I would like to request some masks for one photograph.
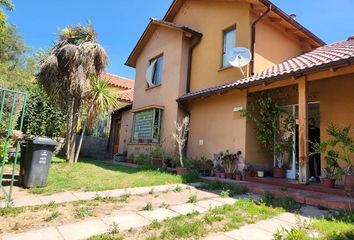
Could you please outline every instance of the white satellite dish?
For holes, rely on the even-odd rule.
[[[230,51],[228,55],[228,61],[230,65],[236,67],[240,69],[243,75],[244,75],[242,68],[250,63],[252,56],[251,52],[246,48],[242,47],[237,47],[239,48],[234,48],[231,50]]]
[[[155,86],[152,81],[154,76],[156,64],[157,63],[157,59],[155,59],[155,60],[151,62],[146,72],[146,80],[148,84],[149,87],[151,87]]]

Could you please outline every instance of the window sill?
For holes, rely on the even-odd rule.
[[[148,87],[144,90],[146,91],[156,88],[160,87],[162,84],[158,84],[160,85],[156,85],[152,87]]]
[[[130,145],[134,145],[149,146],[157,145],[160,143],[137,143],[139,142],[135,143],[131,142],[127,144]]]
[[[229,69],[235,68],[232,66],[228,66],[226,67],[222,67],[217,71],[219,72]]]

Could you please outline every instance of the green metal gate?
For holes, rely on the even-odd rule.
[[[12,194],[16,172],[16,166],[17,164],[20,146],[20,140],[16,139],[12,142],[13,133],[17,130],[22,133],[22,130],[25,112],[26,107],[27,95],[22,92],[16,91],[0,88],[0,97],[1,101],[0,110],[0,158],[1,162],[0,179],[1,180],[0,185],[1,191],[3,192],[7,205],[12,199]],[[4,176],[5,172],[5,168],[10,169],[11,175],[7,178],[10,178],[10,182],[7,180],[5,185]],[[9,151],[12,146],[14,150],[11,152]],[[11,165],[10,161],[13,160]]]

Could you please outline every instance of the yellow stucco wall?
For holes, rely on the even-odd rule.
[[[130,109],[129,111],[122,112],[121,125],[121,126],[119,134],[120,138],[119,139],[119,153],[122,153],[128,151],[128,145],[130,141],[132,128],[133,119],[133,115]]]
[[[199,157],[204,156],[210,158],[216,153],[228,150],[233,152],[240,151],[244,154],[245,152],[245,142],[246,120],[241,117],[239,113],[234,113],[234,107],[246,107],[246,97],[247,91],[233,91],[233,92],[220,96],[214,96],[204,99],[196,100],[190,104],[191,116],[191,121],[188,145],[188,156],[193,157]],[[203,140],[203,144],[199,143]]]
[[[154,34],[141,53],[137,61],[136,68],[136,77],[134,97],[133,110],[143,108],[150,105],[158,105],[163,107],[161,127],[161,139],[165,147],[168,152],[173,152],[174,146],[172,139],[172,132],[174,128],[174,122],[178,117],[178,106],[176,99],[184,93],[186,88],[187,69],[188,53],[189,41],[182,32],[162,27],[158,27]],[[147,90],[146,76],[146,71],[149,65],[149,60],[163,53],[162,79],[161,85]],[[140,152],[140,148],[148,148],[151,146],[133,144],[129,147],[128,154]]]

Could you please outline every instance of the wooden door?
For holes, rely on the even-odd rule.
[[[119,151],[120,132],[121,126],[121,121],[119,120],[115,120],[115,130],[114,134],[113,149],[112,155],[114,155],[118,153]]]

